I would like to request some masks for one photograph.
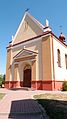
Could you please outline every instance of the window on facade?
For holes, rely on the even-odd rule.
[[[67,54],[65,54],[65,58],[66,70],[67,68]]]
[[[61,60],[60,55],[60,51],[61,50],[57,49],[58,61],[58,67],[61,67]]]

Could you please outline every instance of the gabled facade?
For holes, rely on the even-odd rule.
[[[46,21],[46,25],[44,26],[32,16],[27,12],[26,12],[16,33],[12,40],[11,44],[10,42],[7,48],[7,55],[6,72],[6,76],[5,87],[8,88],[28,87],[30,88],[42,90],[60,90],[64,81],[67,80],[67,69],[66,67],[67,63],[67,59],[64,57],[67,56],[67,45],[63,42],[62,42],[60,38],[59,38],[53,34],[49,25],[48,21]],[[60,66],[59,64],[60,62]]]

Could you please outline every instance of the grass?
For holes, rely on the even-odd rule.
[[[33,97],[39,102],[37,103],[41,104],[46,111],[47,115],[51,118],[49,119],[67,119],[67,95],[62,93],[56,94],[58,93],[55,94],[48,93],[44,94],[36,95]]]
[[[0,93],[0,100],[6,95],[4,93]]]

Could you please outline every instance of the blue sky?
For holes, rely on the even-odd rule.
[[[67,10],[67,0],[0,0],[0,74],[4,74],[6,71],[6,48],[9,42],[10,40],[11,42],[11,36],[14,35],[15,35],[15,33],[21,21],[26,9],[28,8],[30,9],[29,12],[38,20],[44,25],[45,24],[45,20],[48,19],[51,27],[54,33],[58,36],[59,36],[60,32],[60,26],[62,26],[62,31],[65,35],[67,39],[67,12],[66,14]]]

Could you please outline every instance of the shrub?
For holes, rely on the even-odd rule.
[[[62,88],[63,86],[62,90],[64,91],[67,91],[67,81],[64,81]]]
[[[5,75],[1,75],[0,73],[0,87],[2,87],[2,86],[5,82]]]
[[[2,81],[0,81],[0,87],[2,87]]]

